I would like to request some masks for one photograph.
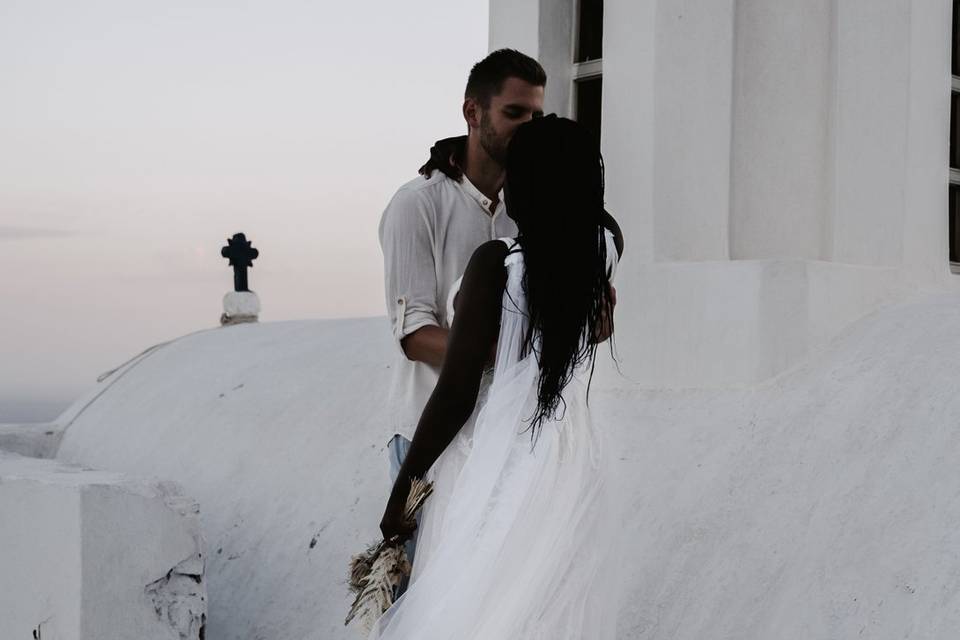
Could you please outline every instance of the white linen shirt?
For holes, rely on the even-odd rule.
[[[421,176],[400,187],[381,216],[379,235],[384,261],[386,307],[396,347],[391,386],[387,397],[391,418],[385,438],[397,432],[411,440],[423,409],[438,379],[439,369],[422,362],[407,360],[400,343],[402,338],[427,325],[450,328],[447,301],[454,284],[462,275],[472,254],[483,242],[517,235],[517,226],[506,214],[501,191],[496,209],[490,214],[491,199],[482,194],[465,176],[458,182],[435,170],[429,180]]]

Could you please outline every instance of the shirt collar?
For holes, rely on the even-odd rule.
[[[464,191],[467,194],[480,204],[481,208],[489,215],[493,215],[490,211],[490,205],[492,200],[485,195],[470,182],[465,173],[464,173],[459,184]],[[498,192],[498,201],[497,212],[503,205],[504,198],[503,193],[503,188]]]

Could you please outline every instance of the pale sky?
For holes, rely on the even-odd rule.
[[[96,376],[156,343],[218,324],[223,294],[232,288],[232,273],[218,251],[229,235],[242,230],[262,253],[250,274],[250,286],[261,297],[262,321],[383,315],[382,262],[376,232],[380,214],[396,187],[413,178],[435,139],[465,132],[459,105],[469,67],[487,51],[487,0],[250,1],[172,0],[0,0],[0,421],[20,419],[24,402],[67,403],[95,383]]]

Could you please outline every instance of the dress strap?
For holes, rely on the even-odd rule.
[[[508,252],[504,260],[504,265],[510,265],[514,263],[522,257],[522,253],[521,253],[518,239],[514,237],[502,237],[496,239],[502,242],[506,245]]]

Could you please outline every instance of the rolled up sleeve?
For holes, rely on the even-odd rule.
[[[379,229],[380,243],[384,258],[385,291],[387,312],[397,347],[402,352],[401,339],[426,325],[440,326],[439,320],[437,275],[433,249],[434,243],[433,233],[428,221],[431,215],[429,201],[415,190],[400,189],[389,203],[382,216]]]

